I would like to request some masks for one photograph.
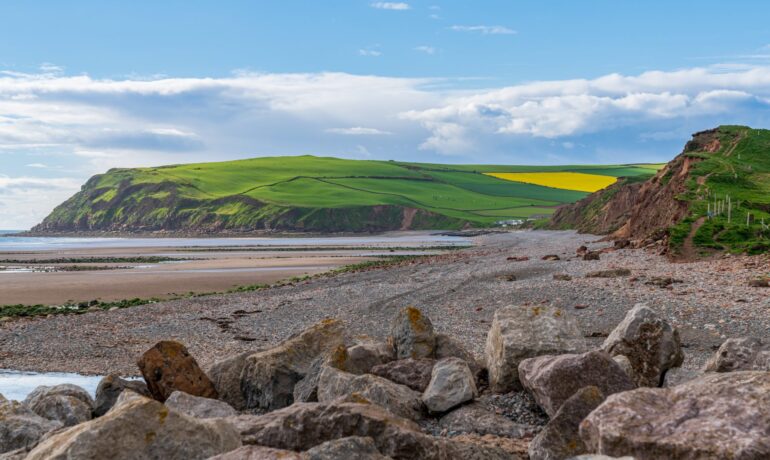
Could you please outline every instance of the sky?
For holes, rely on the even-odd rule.
[[[387,159],[446,163],[557,164],[664,162],[676,155],[693,132],[728,123],[770,128],[770,1],[664,1],[597,0],[505,1],[248,1],[105,1],[3,0],[0,4],[0,229],[27,229],[79,189],[89,177],[115,167],[132,167],[268,156],[312,154],[357,159]]]

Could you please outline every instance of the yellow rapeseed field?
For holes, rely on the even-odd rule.
[[[561,189],[589,192],[594,192],[604,188],[616,182],[616,177],[600,175],[571,172],[529,172],[527,173],[485,173],[487,175],[505,180],[532,184]]]

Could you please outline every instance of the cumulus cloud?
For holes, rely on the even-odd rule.
[[[450,27],[451,30],[461,32],[467,32],[480,33],[486,35],[512,35],[517,33],[516,31],[511,29],[507,27],[496,25],[492,26],[486,25],[474,25],[470,26],[466,25],[454,25]]]
[[[390,10],[407,10],[411,9],[410,4],[403,2],[375,2],[370,4],[371,8]]]
[[[330,128],[325,130],[326,132],[335,134],[360,136],[361,135],[390,135],[393,133],[386,131],[380,130],[375,128],[357,127],[350,127],[348,128]]]
[[[429,46],[426,45],[416,46],[415,49],[417,51],[422,52],[426,54],[432,55],[436,53],[436,48]]]
[[[673,155],[690,132],[723,123],[765,124],[770,117],[770,67],[742,65],[684,69],[670,72],[653,71],[634,75],[611,74],[592,79],[540,81],[487,89],[452,89],[453,80],[386,77],[329,72],[285,74],[241,72],[222,78],[95,79],[87,75],[70,76],[52,71],[30,74],[0,71],[0,175],[0,222],[36,223],[89,176],[112,167],[146,166],[197,161],[211,161],[267,155],[306,154],[441,161],[441,155],[454,155],[449,161],[514,163],[553,162],[569,148],[572,162],[627,162],[665,159],[655,155]],[[72,176],[49,191],[26,175],[34,165],[51,165],[37,172],[61,171]]]

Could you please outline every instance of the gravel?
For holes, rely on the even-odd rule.
[[[747,286],[750,279],[770,273],[770,258],[737,256],[684,264],[671,263],[663,257],[644,250],[626,249],[602,253],[599,261],[585,261],[575,255],[576,248],[585,244],[591,250],[609,249],[610,244],[599,242],[597,237],[569,232],[524,231],[474,237],[476,247],[380,269],[323,277],[292,285],[255,292],[185,299],[113,311],[93,312],[79,315],[17,320],[0,324],[0,368],[22,370],[137,375],[136,358],[161,339],[182,341],[204,367],[224,357],[244,351],[265,348],[328,316],[345,320],[351,334],[364,334],[383,338],[396,311],[406,305],[418,306],[430,317],[437,331],[452,334],[480,357],[495,309],[510,304],[551,304],[571,310],[591,344],[597,347],[636,302],[645,302],[668,318],[681,332],[686,356],[683,370],[671,373],[672,382],[694,374],[725,338],[749,335],[767,336],[770,331],[770,290]],[[586,273],[627,267],[632,275],[618,278],[585,278]],[[682,281],[665,288],[644,284],[655,277],[669,277]],[[570,274],[572,280],[554,280],[553,274]],[[559,261],[540,260],[547,254],[559,255]],[[529,256],[525,261],[506,260],[518,256]]]

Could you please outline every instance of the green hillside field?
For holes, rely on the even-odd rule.
[[[358,231],[396,229],[405,227],[405,210],[413,210],[406,228],[459,228],[469,226],[487,227],[498,221],[550,215],[558,205],[579,200],[588,193],[508,181],[484,175],[485,172],[579,172],[612,176],[652,176],[661,165],[506,166],[502,165],[451,165],[351,160],[310,156],[266,157],[234,161],[129,169],[114,169],[90,179],[76,195],[58,207],[33,231],[48,232],[125,230],[129,231],[198,229],[204,231],[229,229],[234,231],[257,230]]]

